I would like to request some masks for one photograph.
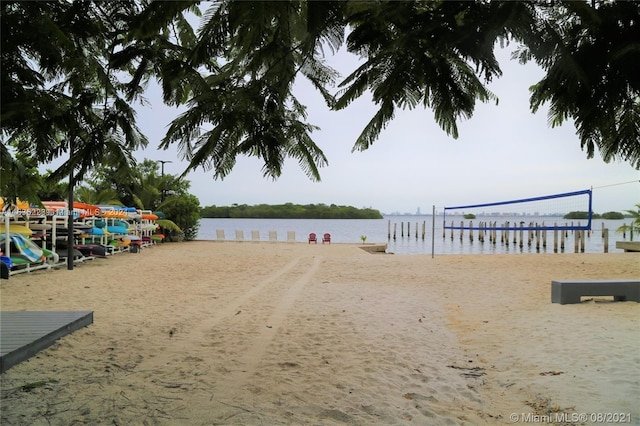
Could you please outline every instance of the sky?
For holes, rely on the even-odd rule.
[[[281,177],[275,181],[262,175],[262,161],[256,158],[240,157],[231,173],[223,180],[214,180],[212,171],[204,172],[201,168],[185,176],[191,183],[190,192],[199,198],[201,206],[242,204],[321,203],[373,208],[385,213],[430,213],[435,205],[438,212],[445,206],[479,204],[542,196],[593,188],[593,209],[596,213],[630,210],[640,202],[640,172],[626,162],[605,163],[598,153],[590,160],[582,150],[572,122],[553,128],[549,127],[546,105],[535,114],[530,112],[528,87],[540,80],[544,73],[534,64],[522,65],[509,58],[514,45],[496,51],[504,74],[487,86],[499,99],[499,103],[478,103],[472,118],[458,122],[459,139],[450,138],[436,123],[430,109],[397,110],[395,118],[368,150],[351,152],[355,141],[378,107],[365,95],[341,111],[330,111],[321,97],[309,83],[303,80],[296,81],[294,93],[308,108],[308,122],[322,128],[310,134],[328,159],[328,166],[320,169],[321,181],[316,183],[308,178],[294,159],[286,160]],[[165,173],[179,175],[186,169],[188,162],[181,160],[176,145],[161,151],[158,146],[168,127],[180,111],[163,105],[160,88],[151,85],[146,95],[150,106],[138,107],[138,125],[150,140],[148,148],[135,153],[136,159],[169,160],[164,166]],[[343,50],[326,60],[345,77],[358,63],[356,57]]]

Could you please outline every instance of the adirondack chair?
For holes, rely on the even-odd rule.
[[[322,241],[324,245],[325,242],[330,244],[331,242],[331,237],[329,233],[324,233]]]
[[[317,237],[315,233],[310,233],[309,236],[309,240],[308,238],[309,244],[313,242],[315,244],[317,244]]]

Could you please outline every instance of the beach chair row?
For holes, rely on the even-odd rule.
[[[235,230],[234,238],[227,240],[224,229],[216,229],[216,240],[223,241],[252,241],[257,242],[262,241],[279,242],[277,231],[269,231],[265,239],[262,239],[259,231],[255,230],[250,231],[248,238],[245,238],[245,232],[242,230]],[[286,238],[286,242],[296,242],[296,235],[295,231],[287,231]],[[324,233],[321,239],[322,243],[331,243],[331,235],[328,233]],[[308,239],[308,243],[317,243],[318,238],[315,233],[310,233]]]
[[[242,230],[235,230],[235,235],[231,238],[229,240],[225,234],[225,231],[221,229],[216,229],[216,240],[223,241],[253,241],[257,242],[262,241],[278,242],[278,236],[277,231],[269,231],[266,236],[267,240],[263,240],[259,231],[253,229],[245,238],[245,232]],[[295,231],[287,231],[286,238],[286,242],[296,242],[296,236]]]

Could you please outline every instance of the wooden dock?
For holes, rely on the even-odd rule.
[[[622,249],[626,252],[640,252],[640,242],[635,242],[617,241],[616,244],[616,248],[618,249]]]
[[[4,372],[13,366],[33,356],[40,351],[53,344],[56,340],[77,330],[93,323],[93,311],[1,311],[0,316],[0,374]]]

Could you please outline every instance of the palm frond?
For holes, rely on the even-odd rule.
[[[178,232],[182,232],[182,229],[176,224],[172,221],[167,219],[157,219],[156,222],[160,227],[173,231]]]

